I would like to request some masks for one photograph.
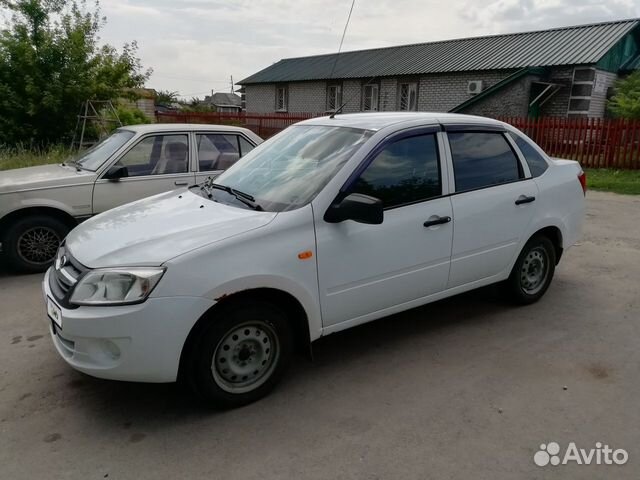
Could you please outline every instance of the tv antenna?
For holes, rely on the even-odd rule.
[[[342,35],[338,50],[328,79],[331,80],[337,64],[342,48],[344,40],[354,7],[355,3],[355,0],[352,0],[351,6],[349,12]],[[330,115],[330,118],[333,119],[337,113],[339,113],[344,107],[346,103],[343,104]]]

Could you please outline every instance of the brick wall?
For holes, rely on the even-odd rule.
[[[499,71],[466,72],[426,75],[421,77],[419,86],[418,99],[418,109],[422,111],[447,111],[469,99],[473,96],[467,93],[468,81],[482,80],[484,89],[492,86],[511,74],[513,70],[501,70]]]
[[[352,113],[361,111],[361,100],[362,82],[359,80],[345,80],[343,83],[343,98],[342,102],[346,103],[342,111],[345,113]]]
[[[380,111],[393,111],[397,110],[397,78],[384,78],[380,80],[379,99],[379,107]]]
[[[487,97],[472,105],[461,113],[486,116],[494,118],[508,116],[527,117],[528,113],[528,106],[530,95],[531,83],[540,77],[532,75],[527,75],[507,85],[494,94]]]
[[[322,81],[312,82],[296,82],[288,84],[289,99],[288,104],[288,112],[304,112],[317,113],[326,111],[326,82]]]
[[[245,94],[246,98],[246,111],[253,113],[273,113],[275,110],[275,84],[260,84],[258,85],[247,85]]]

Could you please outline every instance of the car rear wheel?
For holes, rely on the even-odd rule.
[[[283,374],[289,362],[292,350],[292,336],[286,314],[275,306],[260,300],[247,305],[236,304],[217,311],[213,314],[199,341],[194,344],[192,354],[193,364],[190,368],[191,386],[206,402],[218,407],[229,408],[241,406],[255,401],[266,395],[276,384]]]
[[[513,268],[507,283],[512,299],[518,303],[523,304],[534,303],[542,297],[551,283],[554,274],[556,261],[555,247],[548,237],[541,235],[536,235],[529,240],[520,254]]]
[[[29,273],[44,272],[54,261],[58,247],[70,229],[65,223],[55,218],[42,215],[35,215],[20,219],[10,225],[3,240],[3,249],[8,265],[13,269],[20,272]]]

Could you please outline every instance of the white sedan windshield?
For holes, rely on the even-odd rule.
[[[253,196],[262,209],[269,211],[283,211],[295,209],[307,204],[314,198],[352,155],[363,145],[373,132],[365,130],[342,127],[300,125],[290,127],[253,150],[232,167],[216,179],[217,183]]]

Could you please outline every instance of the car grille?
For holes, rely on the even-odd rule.
[[[75,308],[68,301],[71,295],[73,288],[79,280],[88,270],[88,269],[78,262],[73,257],[63,243],[59,250],[54,264],[50,273],[49,282],[52,294],[59,303],[67,308]]]

